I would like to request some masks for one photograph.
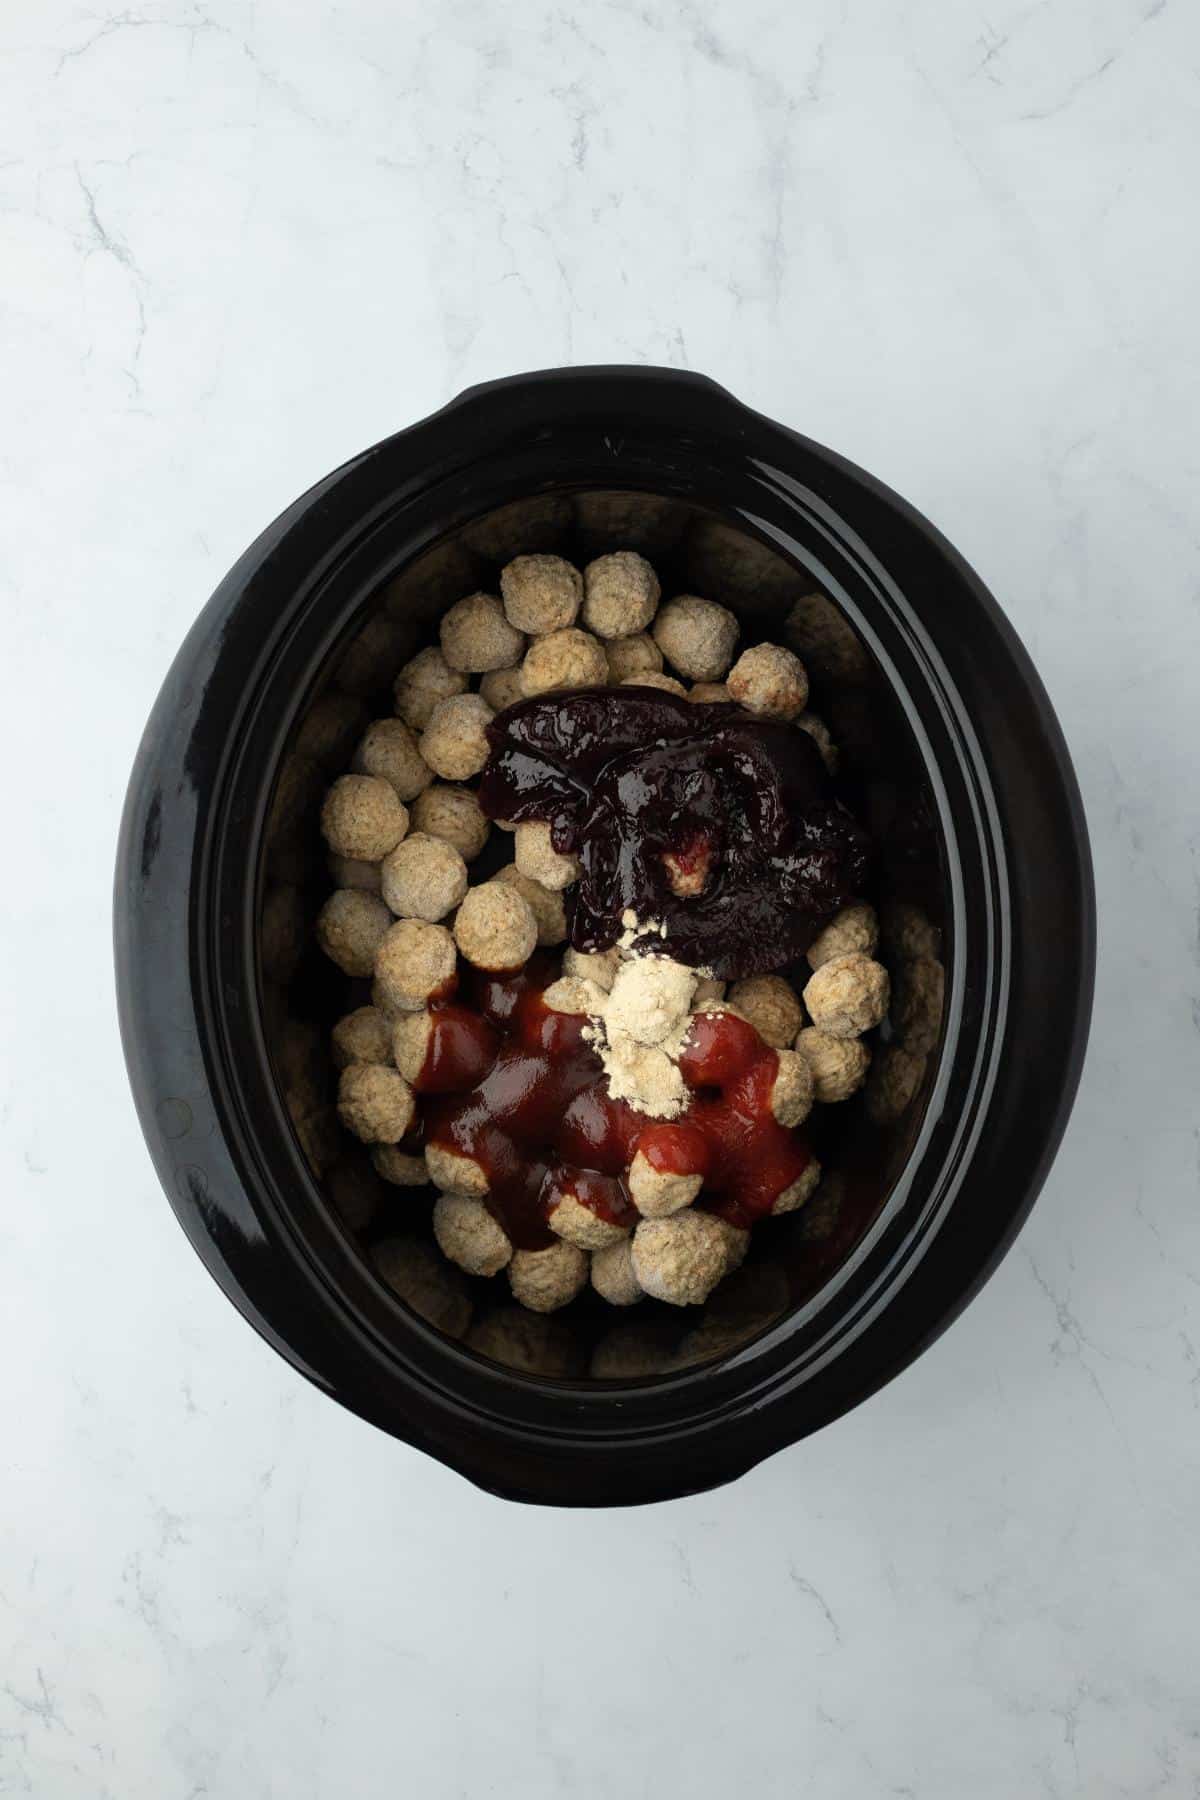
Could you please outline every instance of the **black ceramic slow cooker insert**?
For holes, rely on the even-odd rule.
[[[613,367],[529,374],[476,389],[332,473],[266,530],[219,586],[177,656],[147,727],[126,800],[116,879],[116,958],[122,1034],[139,1116],[169,1201],[216,1280],[255,1328],[304,1374],[354,1411],[501,1495],[558,1504],[599,1505],[669,1498],[730,1479],[878,1390],[946,1326],[999,1261],[1037,1195],[1068,1117],[1085,1045],[1094,960],[1093,894],[1085,827],[1068,755],[1041,683],[995,601],[947,542],[902,500],[841,458],[744,407],[710,381],[670,371]],[[739,614],[743,642],[782,640],[796,598],[818,591],[830,600],[832,626],[811,655],[812,700],[840,746],[844,787],[877,843],[877,900],[915,906],[939,933],[946,992],[938,1036],[888,1107],[858,1099],[823,1111],[821,1161],[837,1174],[820,1204],[756,1229],[748,1263],[699,1309],[645,1304],[619,1315],[590,1294],[551,1318],[518,1313],[502,1280],[464,1284],[448,1308],[429,1248],[429,1196],[398,1189],[385,1217],[352,1232],[328,1197],[334,1072],[321,1047],[350,998],[346,980],[309,945],[305,929],[330,887],[315,821],[322,787],[349,759],[335,727],[351,694],[374,716],[389,712],[394,667],[436,634],[439,613],[521,551],[557,551],[578,562],[620,546],[643,550],[661,572],[664,592],[705,592]],[[376,1271],[399,1256],[407,1275],[393,1286]]]

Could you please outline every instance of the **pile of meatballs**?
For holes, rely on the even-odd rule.
[[[352,1227],[370,1212],[364,1181],[440,1190],[432,1225],[442,1255],[471,1274],[506,1274],[515,1301],[535,1312],[557,1311],[589,1284],[612,1304],[630,1305],[647,1292],[680,1305],[698,1302],[741,1261],[746,1246],[696,1225],[685,1211],[635,1227],[626,1243],[592,1251],[562,1236],[544,1250],[514,1250],[487,1208],[486,1192],[455,1181],[455,1158],[424,1152],[413,1082],[432,1007],[452,989],[461,962],[490,974],[519,970],[537,948],[563,951],[562,974],[593,973],[596,960],[568,950],[564,894],[579,873],[573,859],[555,851],[545,824],[521,824],[511,831],[512,859],[489,879],[472,884],[471,869],[493,831],[471,785],[488,758],[487,726],[497,713],[522,698],[603,684],[660,688],[700,704],[729,700],[760,716],[790,721],[811,735],[828,767],[836,768],[837,749],[824,722],[808,710],[808,679],[802,658],[786,646],[762,642],[735,655],[740,626],[730,610],[700,595],[682,594],[663,603],[655,568],[637,552],[619,549],[578,568],[557,555],[519,555],[500,572],[499,595],[475,591],[451,606],[440,621],[439,642],[417,652],[394,675],[395,714],[366,725],[349,765],[325,792],[319,821],[333,887],[315,922],[318,946],[344,974],[371,986],[331,1033],[340,1126],[367,1149],[371,1166],[340,1160],[328,1184],[336,1205]],[[941,1020],[941,966],[921,918],[896,915],[891,933],[914,944],[904,994],[891,997],[887,970],[875,957],[881,927],[872,906],[863,901],[842,909],[807,952],[812,971],[799,992],[781,973],[704,986],[707,997],[747,1021],[767,1045],[786,1054],[804,1073],[808,1105],[843,1102],[866,1081],[873,1056],[864,1039],[899,1002],[908,1017],[912,1069],[889,1059],[887,1080],[875,1082],[877,1117],[898,1110],[897,1086],[914,1085]],[[814,595],[794,606],[796,642],[811,628]]]

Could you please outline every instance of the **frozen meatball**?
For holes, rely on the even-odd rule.
[[[611,988],[621,961],[619,949],[615,948],[591,953],[569,949],[563,954],[563,975],[576,977],[593,983],[606,992]]]
[[[394,693],[396,713],[414,730],[423,730],[428,723],[434,709],[442,700],[463,693],[467,686],[467,675],[448,666],[439,648],[431,647],[421,651],[401,669],[395,680]]]
[[[324,1179],[326,1190],[341,1220],[349,1230],[356,1233],[365,1230],[379,1210],[384,1193],[380,1179],[369,1163],[356,1157],[342,1158],[328,1172]]]
[[[552,846],[549,824],[532,821],[517,824],[514,839],[515,863],[520,872],[549,890],[560,891],[579,879],[579,861],[575,856],[560,854]]]
[[[470,1322],[472,1307],[460,1275],[448,1266],[431,1246],[418,1238],[393,1237],[376,1244],[371,1251],[372,1263],[383,1282],[419,1316],[436,1329],[453,1338],[462,1338]]]
[[[393,717],[374,721],[369,725],[356,750],[353,763],[354,772],[381,778],[391,785],[402,802],[412,801],[433,779],[433,772],[421,757],[413,731],[402,719]]]
[[[628,1184],[630,1195],[641,1214],[647,1218],[666,1218],[690,1206],[700,1192],[703,1184],[702,1174],[681,1174],[655,1169],[639,1149],[635,1154],[629,1171]]]
[[[807,1201],[818,1185],[821,1177],[821,1166],[814,1158],[800,1177],[781,1192],[776,1198],[771,1207],[771,1216],[780,1216],[799,1209]]]
[[[734,700],[756,715],[793,721],[804,712],[808,696],[808,679],[803,665],[791,651],[781,646],[763,642],[744,651],[729,673],[727,685]]]
[[[939,950],[939,934],[921,908],[906,902],[891,902],[884,910],[882,918],[882,933],[884,941],[899,959],[906,961],[924,957],[936,958]]]
[[[927,1057],[912,1053],[898,1043],[886,1046],[875,1060],[866,1092],[868,1113],[877,1124],[894,1123],[911,1107],[923,1080],[927,1065]]]
[[[833,957],[815,972],[805,987],[803,998],[813,1024],[830,1035],[843,1038],[856,1036],[878,1025],[886,1014],[889,1000],[889,980],[886,968],[860,953]]]
[[[675,694],[681,697],[686,697],[686,690],[681,682],[663,672],[648,671],[628,677],[619,685],[635,687],[648,687]]]
[[[541,636],[573,626],[583,599],[583,581],[578,569],[561,557],[543,554],[517,556],[501,571],[500,584],[505,614],[517,631],[534,636]]]
[[[495,881],[468,890],[454,922],[454,939],[462,955],[476,967],[495,972],[505,972],[520,968],[528,959],[537,943],[537,924],[528,902],[509,885]]]
[[[661,672],[663,667],[662,653],[648,633],[637,633],[628,637],[609,640],[604,646],[611,682],[619,684],[638,676]]]
[[[819,716],[806,710],[794,721],[797,727],[806,733],[814,742],[820,754],[827,771],[832,774],[837,772],[839,760],[838,751],[828,727]]]
[[[343,1068],[354,1062],[375,1063],[390,1065],[392,1061],[392,1036],[388,1022],[374,1006],[363,1006],[345,1016],[336,1023],[331,1033],[332,1055],[335,1067]]]
[[[373,1064],[355,1064],[343,1069],[338,1088],[338,1115],[346,1129],[365,1143],[396,1143],[407,1134],[414,1118],[415,1108],[410,1086],[396,1070]]]
[[[764,975],[745,978],[734,983],[728,991],[729,1001],[739,1014],[753,1026],[765,1043],[779,1050],[791,1045],[804,1020],[804,1011],[799,998],[786,980],[779,975]]]
[[[380,862],[371,862],[331,854],[327,860],[330,875],[336,888],[355,888],[378,895],[381,887]]]
[[[605,1219],[585,1205],[572,1192],[563,1192],[548,1215],[549,1228],[560,1238],[584,1250],[591,1251],[606,1248],[628,1236],[628,1228]]]
[[[636,1228],[632,1242],[633,1273],[644,1292],[671,1305],[701,1304],[725,1275],[741,1263],[750,1233],[738,1230],[712,1215],[689,1208],[671,1217],[644,1220]]]
[[[924,1056],[934,1049],[940,1034],[944,999],[944,970],[940,961],[931,957],[920,957],[901,964],[897,972],[894,990],[892,1013],[897,1034],[909,1053]]]
[[[481,680],[479,690],[481,696],[494,712],[500,712],[524,698],[520,666],[487,672]]]
[[[404,1187],[421,1187],[429,1184],[429,1177],[423,1153],[407,1152],[394,1145],[377,1144],[371,1148],[371,1160],[376,1171],[383,1180],[392,1185]]]
[[[513,667],[520,661],[525,645],[524,635],[511,624],[499,599],[484,593],[475,593],[459,601],[445,613],[440,625],[440,639],[443,658],[451,670],[479,673]]]
[[[383,1009],[398,1013],[423,1010],[430,998],[450,991],[456,972],[455,940],[444,926],[417,920],[405,920],[391,925],[380,945],[375,964],[376,985]]]
[[[877,947],[879,934],[877,918],[873,906],[860,902],[842,908],[812,942],[806,952],[811,968],[816,969],[836,957],[855,953],[870,957]]]
[[[464,780],[480,772],[486,762],[489,750],[486,729],[494,714],[479,695],[463,694],[438,703],[421,738],[421,753],[432,769],[446,780]]]
[[[482,1198],[488,1193],[489,1183],[486,1172],[475,1157],[437,1144],[426,1144],[425,1158],[430,1180],[441,1190]]]
[[[390,1027],[391,1058],[399,1070],[414,1086],[418,1083],[425,1068],[433,1026],[433,1015],[425,1011],[404,1015]]]
[[[702,977],[698,982],[693,996],[692,1005],[694,1011],[705,1010],[705,1003],[713,1001],[724,1001],[727,990],[727,982],[711,977]]]
[[[870,663],[865,649],[840,611],[822,594],[814,592],[797,599],[790,610],[785,628],[788,640],[805,660],[819,673],[839,685],[860,681],[869,673]]]
[[[321,811],[321,829],[329,848],[336,854],[366,861],[380,861],[403,837],[408,827],[408,813],[390,783],[378,777],[350,774],[336,780],[326,795]]]
[[[778,1066],[770,1092],[770,1103],[773,1115],[779,1124],[789,1129],[799,1126],[810,1114],[814,1098],[814,1079],[808,1061],[794,1049],[781,1049],[777,1051]]]
[[[523,874],[513,863],[499,870],[494,880],[517,890],[533,913],[536,925],[538,946],[553,947],[565,941],[567,934],[565,910],[561,893],[550,890],[537,881]]]
[[[466,1341],[476,1354],[519,1372],[547,1376],[566,1377],[580,1372],[580,1356],[574,1335],[561,1320],[529,1312],[518,1306],[493,1307],[472,1325]]]
[[[563,975],[549,985],[544,991],[542,997],[544,1005],[550,1010],[568,1015],[581,1016],[598,1016],[602,1010],[605,1002],[605,992],[588,979],[570,975]]]
[[[522,1305],[533,1312],[546,1313],[558,1310],[573,1300],[587,1282],[590,1267],[588,1256],[575,1245],[561,1240],[554,1245],[542,1250],[516,1250],[508,1266],[508,1277],[513,1296]]]
[[[335,890],[322,908],[316,922],[316,936],[321,949],[345,974],[360,978],[371,977],[380,947],[392,922],[391,914],[381,898],[358,889]]]
[[[496,1274],[509,1263],[513,1253],[511,1242],[502,1227],[478,1198],[462,1193],[448,1192],[440,1195],[433,1209],[433,1228],[436,1241],[446,1258],[469,1274],[484,1277]]]
[[[468,864],[482,851],[489,834],[489,824],[472,790],[463,787],[435,784],[424,791],[414,803],[411,820],[413,830],[447,841]]]
[[[714,704],[731,703],[732,698],[726,685],[719,682],[696,682],[688,691],[687,697],[694,703],[703,704]]]
[[[654,617],[661,590],[653,567],[635,551],[624,550],[602,556],[589,563],[584,572],[583,618],[586,625],[599,637],[607,640],[625,638],[644,630]]]
[[[820,1104],[834,1104],[851,1097],[863,1084],[871,1058],[867,1046],[858,1038],[836,1038],[814,1026],[799,1031],[795,1041],[795,1051],[807,1061],[812,1074],[814,1098]]]
[[[737,619],[726,607],[697,595],[685,594],[672,599],[663,607],[654,624],[653,636],[668,662],[681,674],[694,681],[719,681],[729,669],[739,631]]]
[[[530,697],[546,692],[586,686],[608,685],[608,665],[603,647],[595,636],[586,631],[572,627],[534,639],[521,666],[522,695]]]
[[[381,868],[382,898],[396,916],[433,922],[442,918],[462,900],[468,885],[466,864],[457,850],[443,839],[421,833],[411,833],[383,861]]]
[[[597,1293],[611,1304],[622,1307],[634,1304],[643,1297],[643,1291],[634,1272],[632,1256],[632,1238],[626,1237],[611,1247],[594,1252],[591,1261],[591,1282]]]

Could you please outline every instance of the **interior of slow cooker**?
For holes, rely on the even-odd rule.
[[[807,1128],[825,1177],[801,1211],[756,1225],[746,1263],[699,1307],[675,1308],[647,1298],[631,1309],[614,1309],[589,1289],[559,1314],[536,1315],[513,1304],[505,1276],[471,1280],[442,1259],[430,1228],[435,1189],[390,1187],[375,1176],[366,1152],[338,1123],[329,1032],[338,1017],[369,1001],[369,983],[344,976],[314,945],[313,920],[332,887],[317,821],[323,789],[346,769],[365,724],[393,712],[392,679],[399,666],[424,644],[437,643],[438,618],[458,597],[478,589],[497,593],[499,570],[514,554],[556,552],[579,564],[612,549],[637,548],[655,564],[665,596],[684,591],[706,594],[738,614],[743,645],[763,640],[791,643],[805,661],[811,683],[810,709],[826,720],[839,753],[838,790],[872,834],[874,857],[868,897],[886,918],[899,903],[916,908],[945,944],[948,913],[944,858],[920,754],[890,686],[833,601],[801,609],[808,624],[796,625],[792,609],[818,585],[799,563],[786,559],[743,525],[684,501],[641,492],[583,491],[535,496],[479,516],[390,577],[334,655],[294,728],[280,766],[267,831],[261,885],[259,958],[264,1026],[275,1076],[296,1136],[336,1220],[395,1298],[475,1353],[517,1372],[576,1380],[649,1380],[728,1355],[814,1297],[860,1243],[881,1210],[918,1133],[938,1055],[908,1056],[894,1012],[875,1035],[874,1065],[866,1088],[848,1102],[814,1109]],[[470,872],[475,883],[511,860],[511,838],[496,830]],[[878,954],[902,992],[904,943],[886,934]],[[800,964],[793,977],[801,988],[809,970]]]

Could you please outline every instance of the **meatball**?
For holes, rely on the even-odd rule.
[[[474,1157],[436,1144],[426,1144],[425,1158],[430,1180],[441,1190],[481,1198],[488,1193],[489,1183],[486,1171]]]
[[[569,627],[575,623],[583,599],[583,582],[579,570],[562,558],[554,555],[534,554],[515,557],[501,572],[500,585],[505,612],[512,626],[520,632],[539,637]]]
[[[583,618],[586,625],[599,637],[606,639],[625,638],[644,630],[654,617],[661,590],[653,567],[635,551],[623,550],[602,556],[589,563],[584,572]]]
[[[336,888],[354,888],[378,895],[381,887],[380,862],[349,858],[331,854],[327,860],[329,872]]]
[[[516,866],[521,873],[550,890],[560,891],[578,880],[580,864],[577,857],[558,853],[552,846],[549,825],[538,821],[517,824],[514,839],[514,853]]]
[[[469,788],[436,784],[424,791],[413,804],[411,822],[414,830],[448,842],[468,864],[482,851],[489,834],[489,824],[474,793]]]
[[[804,989],[804,1000],[813,1024],[830,1035],[843,1038],[855,1036],[878,1025],[887,1012],[889,997],[889,980],[886,968],[860,953],[833,957],[815,972]]]
[[[635,687],[648,687],[675,694],[681,697],[686,697],[686,690],[681,682],[663,672],[648,671],[625,678],[620,685]]]
[[[331,1036],[333,1061],[336,1067],[343,1068],[354,1062],[377,1063],[390,1066],[392,1059],[392,1044],[391,1031],[385,1017],[374,1006],[363,1006],[340,1019],[333,1028]]]
[[[482,770],[489,752],[486,728],[494,716],[491,709],[478,694],[462,694],[441,701],[434,707],[420,741],[421,754],[435,773],[447,780],[463,781]]]
[[[704,1179],[700,1173],[683,1174],[655,1169],[639,1150],[635,1154],[629,1171],[628,1184],[630,1195],[643,1217],[656,1219],[669,1217],[691,1205],[701,1191]]]
[[[744,651],[729,673],[727,684],[732,698],[751,712],[762,716],[793,721],[804,712],[808,696],[808,679],[803,665],[791,651],[781,646],[763,642]]]
[[[822,593],[811,593],[797,599],[790,610],[786,625],[786,634],[790,643],[816,671],[838,685],[861,681],[869,672],[870,664],[866,651],[844,616]]]
[[[472,1308],[460,1276],[446,1264],[428,1244],[417,1238],[393,1237],[377,1243],[371,1251],[372,1263],[383,1282],[419,1316],[436,1329],[454,1338],[462,1337],[470,1322]]]
[[[409,1130],[416,1111],[410,1086],[396,1070],[373,1064],[354,1063],[343,1070],[338,1087],[338,1115],[346,1129],[365,1143],[397,1143]]]
[[[509,884],[493,881],[468,890],[458,912],[454,926],[454,939],[463,956],[476,967],[495,972],[505,972],[520,968],[528,959],[539,940],[537,922],[527,900]]]
[[[914,1054],[899,1044],[890,1044],[882,1051],[875,1061],[867,1087],[866,1096],[868,1112],[876,1123],[885,1124],[897,1121],[913,1104],[926,1072],[927,1057]]]
[[[590,981],[607,992],[611,988],[621,961],[619,949],[615,948],[591,953],[569,949],[563,954],[563,972],[565,976],[571,976]]]
[[[701,1304],[724,1276],[740,1264],[748,1245],[749,1233],[730,1226],[711,1214],[689,1208],[671,1217],[643,1220],[636,1228],[632,1242],[633,1273],[645,1293],[673,1305]]]
[[[597,1293],[611,1304],[622,1307],[634,1304],[643,1297],[643,1291],[634,1272],[632,1256],[632,1239],[626,1237],[608,1248],[594,1251],[591,1262],[591,1282]]]
[[[570,1191],[563,1193],[547,1216],[550,1229],[559,1237],[583,1250],[592,1251],[606,1248],[628,1236],[628,1228],[605,1219],[585,1205]]]
[[[737,619],[727,608],[698,595],[684,594],[673,599],[662,608],[654,625],[653,634],[656,643],[670,664],[690,681],[719,681],[729,669],[739,631]]]
[[[736,1011],[752,1025],[766,1044],[778,1049],[791,1045],[804,1020],[804,1010],[799,998],[786,980],[779,975],[765,975],[745,978],[732,984],[728,993],[729,1001]]]
[[[359,889],[342,889],[334,892],[322,907],[316,922],[316,936],[321,949],[345,974],[360,978],[371,977],[379,950],[392,922],[391,914],[381,898]]]
[[[837,1038],[813,1026],[799,1031],[795,1041],[795,1051],[806,1059],[812,1074],[814,1099],[821,1104],[838,1103],[850,1097],[861,1087],[871,1060],[867,1046],[858,1038]]]
[[[891,902],[884,910],[882,920],[882,933],[884,941],[899,959],[907,961],[922,957],[936,958],[939,950],[939,934],[921,909],[908,902]]]
[[[376,1171],[384,1181],[392,1185],[404,1187],[419,1187],[429,1185],[429,1176],[423,1154],[406,1152],[394,1145],[377,1144],[371,1148],[371,1159]]]
[[[818,1185],[821,1177],[821,1166],[814,1158],[800,1177],[781,1192],[776,1198],[771,1207],[771,1216],[780,1216],[799,1209],[809,1198]]]
[[[662,672],[663,656],[652,637],[645,633],[636,633],[627,637],[607,641],[604,646],[611,682],[620,684],[635,676]]]
[[[457,850],[443,839],[417,832],[409,835],[383,861],[381,868],[382,897],[393,913],[401,917],[436,922],[457,906],[467,891],[468,882],[466,864]]]
[[[527,1309],[541,1313],[554,1312],[572,1301],[587,1282],[590,1267],[588,1255],[574,1244],[562,1240],[543,1250],[516,1250],[508,1266],[509,1282],[514,1298]]]
[[[479,690],[481,696],[494,712],[500,712],[524,698],[520,666],[487,672],[481,680]]]
[[[297,731],[293,748],[303,756],[310,757],[324,768],[334,770],[345,766],[368,721],[367,709],[360,700],[351,695],[330,689],[311,704]]]
[[[572,627],[534,639],[520,668],[523,696],[530,697],[546,692],[585,686],[606,685],[608,681],[608,664],[603,647],[595,636],[586,631]]]
[[[901,964],[897,972],[894,992],[893,1019],[897,1034],[909,1052],[916,1055],[926,1055],[934,1049],[940,1034],[944,1000],[944,970],[940,961],[931,957],[920,957]]]
[[[770,1103],[773,1115],[779,1124],[790,1129],[799,1126],[810,1114],[814,1097],[814,1078],[807,1060],[794,1049],[781,1049],[776,1052],[778,1059],[778,1067],[770,1092]]]
[[[352,766],[355,772],[380,778],[391,785],[402,802],[412,801],[433,780],[433,773],[420,755],[414,733],[401,718],[392,717],[377,720],[369,725],[356,750]]]
[[[437,705],[444,699],[464,693],[467,686],[466,674],[449,668],[439,648],[431,647],[421,651],[402,667],[395,680],[394,691],[396,713],[414,730],[423,730]]]
[[[827,771],[831,774],[836,774],[839,761],[838,751],[828,727],[819,716],[806,710],[794,722],[798,728],[806,733],[816,745]]]
[[[520,660],[526,644],[522,632],[513,627],[498,597],[476,592],[459,601],[446,612],[441,621],[440,638],[443,658],[451,670],[479,673],[514,667]]]
[[[455,940],[444,926],[417,920],[405,920],[391,926],[380,945],[375,964],[376,985],[383,1009],[398,1013],[422,1010],[429,998],[449,991],[456,974]]]
[[[712,704],[731,703],[732,699],[727,685],[720,682],[696,682],[688,691],[687,697],[694,703],[703,704]]]
[[[533,913],[536,924],[538,946],[553,947],[565,941],[567,933],[565,910],[561,894],[548,889],[539,882],[525,875],[513,863],[499,870],[494,880],[516,890],[526,901]]]
[[[336,780],[326,794],[321,813],[321,829],[329,848],[336,854],[366,861],[378,861],[398,843],[408,829],[408,813],[390,783],[378,777],[350,774]]]
[[[440,1195],[433,1209],[433,1229],[437,1243],[447,1259],[471,1275],[487,1277],[497,1273],[508,1264],[513,1253],[512,1244],[503,1228],[477,1197],[449,1191]]]
[[[810,944],[807,953],[808,961],[814,970],[836,957],[855,953],[870,957],[877,947],[879,934],[877,918],[873,906],[860,902],[842,908]]]

